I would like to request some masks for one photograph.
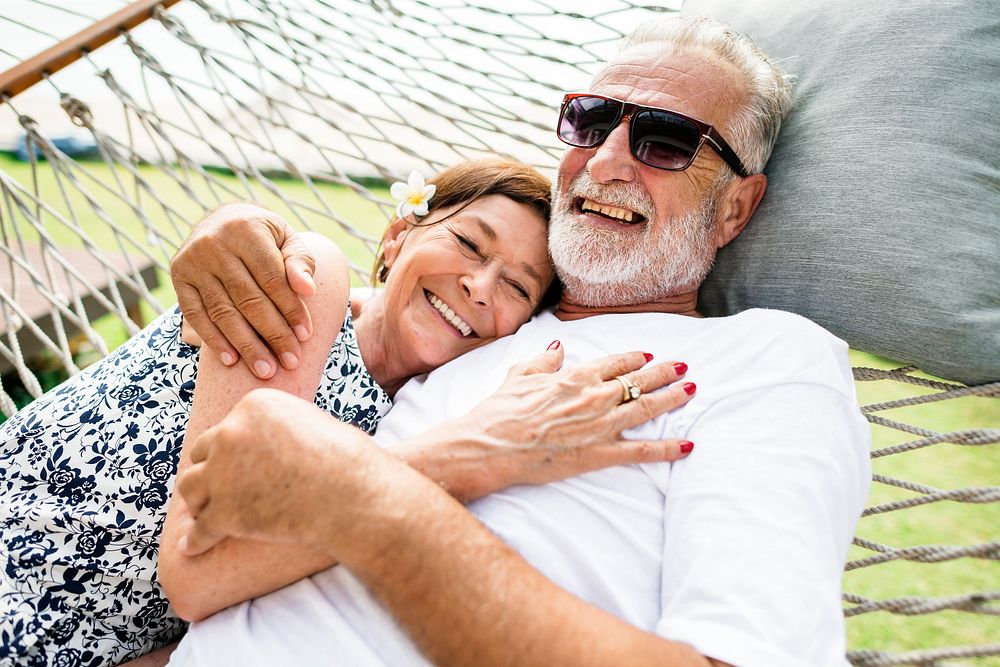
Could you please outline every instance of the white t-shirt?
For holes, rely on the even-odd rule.
[[[641,628],[694,646],[703,654],[741,667],[846,666],[840,583],[847,550],[869,488],[869,429],[857,406],[844,343],[801,317],[776,311],[752,310],[732,317],[704,319],[665,314],[602,315],[564,323],[544,313],[510,337],[473,352],[404,387],[376,435],[385,446],[469,410],[501,384],[510,365],[541,353],[554,338],[562,341],[568,365],[630,350],[651,352],[657,361],[685,361],[699,390],[690,404],[627,433],[632,438],[686,438],[696,443],[693,454],[682,462],[615,467],[540,486],[516,486],[470,504],[469,511],[559,586]],[[426,665],[425,660],[385,610],[345,568],[335,567],[264,597],[235,606],[191,627],[170,665]]]

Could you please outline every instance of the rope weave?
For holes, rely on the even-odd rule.
[[[489,3],[474,0],[186,0],[168,10],[156,9],[152,19],[44,81],[0,106],[0,128],[18,128],[28,152],[27,164],[0,168],[0,304],[5,329],[0,336],[0,358],[30,397],[44,390],[34,373],[40,356],[69,373],[79,372],[77,350],[89,346],[102,355],[109,350],[91,312],[104,313],[128,336],[138,331],[128,312],[138,304],[154,314],[173,298],[150,289],[143,272],[156,269],[165,285],[168,262],[200,214],[224,201],[259,201],[296,226],[330,235],[344,248],[358,283],[364,283],[383,225],[394,209],[384,185],[416,168],[426,175],[459,161],[496,153],[520,159],[552,174],[562,150],[553,134],[554,111],[564,91],[585,88],[590,76],[632,27],[671,9],[616,0],[575,3],[547,0]],[[873,498],[860,524],[845,577],[845,614],[852,623],[957,615],[986,623],[998,617],[1000,541],[995,540],[1000,486],[985,477],[955,489],[939,471],[950,458],[974,454],[1000,442],[1000,418],[981,424],[937,420],[932,416],[954,405],[973,406],[1000,398],[1000,382],[974,387],[921,376],[914,366],[885,369],[863,366],[853,371],[875,439]],[[893,634],[847,656],[857,666],[908,665],[937,666],[1000,656],[1000,645],[979,638],[957,647],[955,624],[929,648],[911,650],[918,642],[889,644]],[[865,572],[907,572],[900,582],[934,580],[935,573],[963,563],[975,563],[973,585],[964,578],[948,590],[905,588],[873,595]],[[906,536],[928,521],[946,527],[986,527],[936,539],[946,544],[915,544]],[[86,160],[73,159],[54,139],[64,133],[93,141],[97,154]],[[64,9],[49,0],[23,0],[64,15],[86,25],[86,9]],[[26,27],[35,41],[60,38],[42,19]],[[6,380],[0,392],[0,411],[9,416],[17,407]],[[32,297],[45,303],[51,322],[27,308]],[[0,59],[27,58],[4,43]],[[0,16],[5,30],[19,23]],[[85,270],[83,257],[98,264]]]

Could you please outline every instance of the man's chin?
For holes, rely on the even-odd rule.
[[[596,282],[592,280],[570,276],[560,277],[565,295],[565,300],[578,305],[593,308],[608,308],[642,304],[650,301],[649,295],[634,281]]]
[[[579,305],[594,308],[609,308],[656,303],[671,298],[688,294],[698,289],[712,265],[709,259],[697,268],[689,265],[684,271],[677,271],[680,275],[668,275],[662,270],[658,276],[648,267],[632,267],[641,269],[625,273],[617,271],[605,272],[594,270],[595,264],[590,265],[587,270],[577,273],[556,262],[556,272],[562,284],[566,300]]]

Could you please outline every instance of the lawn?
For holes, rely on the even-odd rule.
[[[858,536],[898,548],[923,544],[970,545],[997,540],[1000,527],[1000,504],[973,504],[945,501],[861,519]],[[875,599],[921,596],[945,597],[962,594],[1000,591],[1000,561],[964,558],[939,564],[899,561],[847,572],[844,590]],[[909,649],[996,643],[1000,635],[1000,617],[974,615],[953,610],[927,616],[906,616],[877,612],[848,619],[849,642],[852,648]],[[996,446],[981,447],[940,444],[917,451],[874,459],[873,472],[943,489],[998,485],[1000,464]],[[939,432],[1000,427],[997,399],[970,397],[939,403],[880,411],[878,415]],[[861,404],[871,404],[932,391],[894,383],[857,383]],[[873,450],[920,437],[873,425]],[[868,506],[912,497],[917,494],[875,483]],[[891,368],[889,362],[858,352],[851,352],[854,365]],[[874,555],[870,550],[852,547],[851,560]],[[967,663],[997,667],[1000,659],[990,658]]]
[[[194,174],[187,179],[193,198],[162,172],[146,165],[139,171],[157,197],[173,206],[179,214],[173,221],[147,192],[140,195],[151,223],[162,231],[169,246],[177,245],[206,206],[222,200],[253,199],[279,212],[299,227],[307,225],[334,238],[360,267],[370,264],[371,252],[323,215],[296,206],[292,211],[282,199],[261,186],[248,193],[233,176],[213,172],[210,179]],[[859,527],[858,536],[895,547],[923,544],[968,545],[996,539],[1000,521],[1000,506],[993,504],[974,505],[947,501],[863,519]],[[846,591],[874,599],[908,596],[941,596],[1000,590],[1000,562],[965,558],[941,564],[896,562],[848,572],[845,576]],[[1000,634],[1000,616],[974,616],[959,611],[912,617],[878,612],[848,619],[849,646],[856,648],[901,651],[932,647],[996,642]],[[915,452],[875,460],[874,471],[944,489],[996,485],[1000,475],[1000,460],[994,447],[976,447],[941,444]],[[274,183],[289,199],[307,203],[316,208],[333,210],[338,217],[371,236],[377,236],[385,223],[385,211],[341,185],[317,184],[314,191],[298,180],[276,178]],[[966,398],[943,403],[884,411],[879,414],[939,432],[981,427],[1000,428],[1000,413],[995,399]],[[94,190],[104,209],[138,245],[147,235],[127,204]],[[923,392],[910,386],[881,382],[858,384],[861,403],[865,405]],[[96,245],[113,250],[120,246],[107,226],[90,213],[79,222]],[[42,199],[51,203],[64,201],[50,169],[40,168],[38,184]],[[125,339],[126,329],[120,321],[110,316],[96,323],[99,331],[112,347]],[[0,153],[0,169],[23,184],[33,183],[29,166]],[[872,429],[875,449],[917,437],[878,427]],[[869,505],[910,497],[914,493],[875,484]],[[60,244],[81,245],[79,236],[62,225],[54,224],[48,230]],[[858,352],[851,352],[854,365],[890,368],[893,363]],[[166,274],[155,294],[162,308],[175,302]],[[99,182],[112,183],[110,169],[99,163],[86,163]],[[67,193],[71,208],[80,212],[90,211],[82,195],[73,188]],[[850,559],[869,557],[871,552],[853,546]],[[999,659],[982,659],[968,664],[1000,666]],[[135,191],[134,179],[121,171],[129,192]],[[384,199],[386,189],[377,186],[372,189]],[[146,318],[153,317],[153,307],[145,308]],[[225,188],[242,192],[238,197],[226,192]]]
[[[203,173],[183,172],[184,187],[162,170],[146,165],[137,168],[145,187],[138,187],[136,178],[120,167],[113,171],[102,162],[90,161],[79,163],[73,174],[120,230],[116,233],[94,213],[83,193],[64,176],[59,177],[43,162],[33,177],[30,165],[14,158],[11,154],[0,152],[0,170],[30,190],[37,187],[39,198],[64,216],[74,210],[82,234],[52,215],[44,215],[46,233],[60,246],[84,247],[83,235],[98,248],[120,253],[142,248],[149,253],[147,226],[139,221],[127,201],[117,194],[119,182],[129,198],[139,201],[151,227],[155,228],[162,237],[165,251],[153,254],[163,264],[187,235],[191,225],[209,208],[226,201],[248,200],[258,202],[281,215],[298,229],[309,228],[333,238],[357,264],[365,276],[372,261],[372,249],[345,230],[335,219],[339,219],[371,238],[377,238],[386,224],[385,209],[341,186],[317,183],[314,191],[298,179],[278,178],[273,182],[284,198],[257,183],[245,185],[231,175],[213,170]],[[177,302],[166,271],[160,271],[160,287],[152,291],[158,305],[142,303],[144,320],[149,321],[160,310]],[[125,324],[114,315],[94,321],[94,327],[111,347],[120,344],[129,333]],[[26,242],[36,241],[39,233],[28,225],[4,203],[0,209],[1,220],[8,231],[16,222]],[[375,184],[368,188],[375,197],[388,199],[387,187]],[[168,213],[157,201],[167,202],[172,210]],[[361,285],[361,277],[353,276],[355,284]]]

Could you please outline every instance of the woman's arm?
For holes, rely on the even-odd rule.
[[[194,557],[185,556],[178,550],[178,540],[191,520],[189,509],[181,496],[175,493],[171,498],[161,539],[158,568],[159,579],[175,611],[186,620],[199,620],[232,604],[267,593],[334,564],[333,560],[306,547],[229,538],[207,553]],[[312,402],[332,344],[342,326],[348,300],[349,288],[346,260],[333,243],[317,234],[302,235],[306,247],[319,261],[315,276],[317,292],[305,300],[315,319],[313,335],[302,345],[298,367],[292,371],[279,367],[270,380],[261,380],[242,363],[226,367],[208,347],[202,348],[193,405],[178,472],[190,466],[189,446],[204,430],[219,422],[242,397],[255,388],[266,386],[279,389]]]

